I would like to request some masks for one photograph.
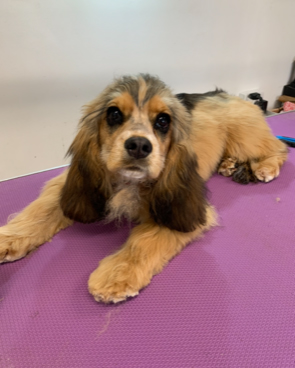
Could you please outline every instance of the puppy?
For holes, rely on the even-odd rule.
[[[103,220],[126,218],[137,223],[125,244],[115,253],[102,260],[90,276],[88,284],[89,291],[97,301],[108,303],[121,301],[138,294],[139,290],[148,285],[154,275],[160,272],[170,259],[176,255],[191,241],[216,224],[216,215],[213,208],[206,200],[204,184],[216,170],[227,176],[233,175],[239,163],[248,163],[254,178],[266,182],[276,178],[287,156],[286,146],[272,135],[259,108],[236,97],[231,96],[220,90],[203,94],[174,94],[161,80],[146,73],[135,77],[127,76],[117,79],[94,100],[85,106],[78,133],[68,151],[72,159],[70,167],[57,177],[48,182],[39,197],[5,226],[0,229],[0,262],[7,262],[19,259],[51,238],[59,231],[69,226],[75,221],[86,223]]]

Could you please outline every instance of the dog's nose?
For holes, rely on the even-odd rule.
[[[152,145],[149,140],[143,137],[140,137],[136,136],[130,138],[125,141],[125,148],[130,156],[136,159],[145,158],[152,152]]]

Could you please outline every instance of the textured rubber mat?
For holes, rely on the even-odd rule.
[[[139,296],[119,305],[104,305],[96,303],[87,292],[87,279],[100,260],[120,246],[128,236],[129,225],[118,228],[113,225],[103,226],[99,224],[83,225],[78,223],[56,235],[52,242],[45,244],[25,259],[9,264],[0,264],[0,368],[81,367],[85,368],[104,367],[166,367],[229,367],[282,368],[295,367],[295,290],[294,286],[295,256],[295,149],[290,149],[290,158],[283,168],[279,178],[268,184],[239,185],[226,178],[216,175],[208,182],[210,202],[217,207],[220,218],[220,226],[206,233],[202,239],[191,244],[165,268]],[[37,196],[44,182],[59,173],[59,169],[0,183],[0,225],[4,224],[9,214],[19,211]],[[275,134],[295,136],[295,112],[268,118]]]

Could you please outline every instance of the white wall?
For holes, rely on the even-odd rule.
[[[294,56],[295,1],[291,0],[86,0],[1,0],[0,8],[0,180],[64,164],[64,155],[75,133],[80,114],[80,106],[94,97],[117,75],[128,73],[149,72],[158,75],[177,92],[202,92],[219,86],[233,93],[258,88],[272,106],[287,81]]]

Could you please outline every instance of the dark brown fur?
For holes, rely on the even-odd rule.
[[[84,223],[90,223],[105,218],[105,207],[108,194],[104,181],[103,169],[100,164],[99,153],[97,143],[97,137],[93,134],[89,134],[89,127],[85,125],[81,129],[70,148],[68,154],[73,156],[69,172],[64,187],[62,188],[60,201],[63,212],[70,219]]]
[[[169,152],[165,169],[157,183],[154,186],[150,202],[150,212],[156,223],[163,225],[173,230],[184,232],[190,232],[194,230],[199,226],[205,224],[206,220],[206,207],[207,203],[205,197],[205,186],[197,171],[197,162],[195,153],[189,153],[186,147],[175,144]]]
[[[249,162],[245,162],[243,163],[237,163],[236,166],[236,170],[233,174],[232,177],[233,181],[234,181],[240,184],[247,184],[250,182],[254,182],[254,183],[258,182],[257,178],[254,175]]]

